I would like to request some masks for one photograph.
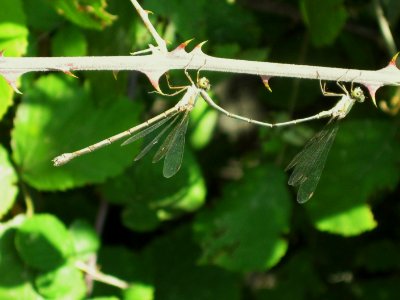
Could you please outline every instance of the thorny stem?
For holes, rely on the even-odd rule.
[[[112,71],[131,70],[141,71],[148,76],[153,85],[157,88],[159,76],[172,69],[200,69],[211,71],[236,73],[258,75],[264,78],[283,77],[324,80],[325,81],[337,81],[340,77],[340,81],[358,83],[364,85],[369,89],[373,97],[377,88],[384,85],[400,85],[400,72],[391,68],[385,68],[376,71],[336,68],[252,61],[220,58],[207,55],[202,52],[200,47],[196,47],[192,52],[186,53],[183,48],[168,52],[165,41],[161,38],[148,18],[148,12],[142,9],[136,0],[131,1],[149,31],[157,43],[158,47],[150,46],[148,50],[152,54],[140,56],[83,57],[52,57],[32,58],[26,57],[20,58],[0,57],[0,74],[4,76],[13,88],[18,92],[16,86],[16,79],[21,75],[28,72],[39,72],[62,71],[70,75],[72,71],[98,70],[108,70]]]
[[[0,73],[11,74],[9,73],[20,74],[31,72],[37,72],[60,71],[68,70],[73,71],[84,71],[89,70],[94,71],[107,70],[111,71],[134,70],[152,72],[161,71],[167,69],[190,69],[198,70],[201,66],[203,70],[246,74],[261,75],[272,77],[284,77],[310,79],[320,79],[326,81],[336,81],[339,77],[342,82],[350,82],[375,85],[399,85],[400,81],[400,72],[392,72],[389,70],[382,70],[376,71],[325,67],[317,66],[288,64],[219,58],[203,54],[201,55],[197,54],[181,56],[174,56],[166,54],[162,54],[156,55],[152,54],[141,56],[113,56],[81,57],[23,57],[19,58],[9,57],[4,57],[0,59]]]

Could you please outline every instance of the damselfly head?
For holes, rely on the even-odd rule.
[[[365,96],[361,88],[359,87],[355,87],[355,88],[351,90],[351,97],[357,101],[358,102],[364,102],[365,98]]]
[[[206,77],[202,77],[198,80],[197,84],[198,88],[208,91],[210,89],[211,85],[209,81]]]

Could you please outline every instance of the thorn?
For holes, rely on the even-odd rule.
[[[185,46],[182,46],[185,48],[190,42],[194,40],[194,38],[190,39],[180,44]]]
[[[112,71],[114,79],[117,80],[117,78],[119,71],[118,70],[114,70]]]
[[[189,53],[196,55],[205,55],[203,51],[202,50],[202,46],[208,41],[204,41],[196,45],[192,51]]]
[[[193,40],[193,39],[194,38],[190,39],[182,43],[173,50],[172,52],[175,52],[182,51],[182,50],[186,52],[185,49],[188,44]]]
[[[22,92],[18,89],[17,85],[17,81],[20,76],[25,73],[21,72],[23,73],[13,73],[1,74],[5,79],[6,81],[9,85],[14,91],[15,93],[22,94]]]
[[[157,92],[163,93],[162,92],[159,85],[159,81],[160,77],[166,72],[157,72],[159,73],[153,72],[143,72],[148,78],[150,82]]]
[[[272,88],[271,90],[269,83],[269,79],[272,77],[264,75],[260,75],[260,76],[265,87],[271,92],[272,92]]]
[[[392,65],[397,67],[396,63],[398,56],[400,53],[400,51],[396,53],[393,57],[389,63],[389,65]]]
[[[143,10],[147,15],[151,14],[155,14],[151,11],[149,10]]]
[[[376,93],[376,91],[383,85],[365,85],[367,88],[369,92],[373,103],[375,107],[378,107],[376,103],[376,97],[375,99]]]
[[[12,89],[13,89],[15,93],[19,94],[23,94],[17,87],[16,82],[14,81],[10,82],[8,82],[8,83]]]
[[[207,43],[207,40],[206,40],[202,42],[201,42],[194,47],[196,48],[200,48],[201,49],[203,45]]]
[[[69,70],[63,70],[63,74],[64,72],[65,74],[75,78],[77,78],[79,77],[74,74]]]

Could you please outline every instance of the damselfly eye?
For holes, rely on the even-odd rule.
[[[205,90],[209,90],[210,88],[210,83],[208,79],[205,77],[203,77],[199,79],[198,83],[198,87]]]
[[[363,92],[361,88],[360,87],[356,87],[352,92],[352,97],[359,102],[363,102],[365,99],[364,93]]]

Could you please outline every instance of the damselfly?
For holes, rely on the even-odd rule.
[[[339,87],[345,92],[341,94],[326,92],[325,87],[321,85],[321,89],[324,96],[340,96],[341,98],[335,106],[331,110],[324,112],[324,115],[331,118],[326,126],[311,139],[305,146],[302,151],[298,153],[288,165],[285,170],[294,169],[289,179],[288,184],[298,187],[297,200],[300,204],[309,200],[313,195],[320,178],[330,149],[332,145],[338,130],[338,121],[344,118],[350,111],[353,105],[357,102],[364,102],[365,97],[361,87],[351,88],[350,94],[345,87],[338,82]]]
[[[204,90],[200,91],[201,96],[209,105],[228,116],[240,120],[267,127],[279,127],[291,125],[323,118],[330,118],[328,124],[308,142],[301,152],[297,154],[285,170],[294,169],[287,183],[298,188],[297,201],[303,203],[309,200],[313,195],[323,170],[327,156],[337,133],[338,129],[338,120],[343,119],[350,111],[353,106],[356,102],[364,102],[365,98],[363,91],[360,87],[351,87],[350,94],[344,85],[338,82],[337,83],[344,93],[335,93],[327,92],[320,80],[321,91],[324,96],[333,96],[341,98],[334,107],[329,110],[321,112],[315,115],[308,117],[280,123],[267,123],[254,120],[231,113],[218,106],[209,96]]]
[[[345,117],[356,102],[362,102],[366,99],[361,88],[357,87],[348,92],[344,85],[337,83],[344,92],[340,94],[327,92],[320,81],[321,90],[324,96],[342,97],[333,108],[309,117],[278,123],[270,123],[258,121],[229,112],[216,104],[207,93],[210,87],[209,81],[206,77],[199,78],[198,71],[196,83],[192,81],[186,70],[184,71],[192,85],[177,87],[178,91],[168,96],[175,95],[185,91],[184,97],[172,108],[152,118],[145,122],[95,144],[71,153],[65,153],[53,159],[54,166],[62,166],[77,157],[92,152],[121,139],[125,138],[137,133],[122,144],[124,145],[140,139],[169,121],[171,122],[136,156],[135,160],[142,158],[161,138],[171,127],[175,125],[153,158],[154,163],[164,158],[163,175],[168,178],[174,175],[180,168],[183,157],[185,138],[190,113],[195,105],[199,95],[213,108],[229,117],[261,126],[272,128],[286,126],[323,118],[331,118],[325,128],[307,143],[303,150],[291,161],[286,170],[293,169],[288,184],[298,187],[298,194],[297,201],[303,203],[311,198],[319,181],[328,154],[338,129],[337,121]]]
[[[181,165],[184,151],[185,137],[189,119],[189,114],[194,107],[201,91],[209,89],[210,84],[207,78],[204,77],[197,80],[197,85],[191,80],[191,85],[180,88],[178,92],[174,93],[173,95],[186,91],[181,100],[172,108],[156,116],[141,124],[87,147],[71,153],[65,153],[60,155],[53,159],[54,166],[60,166],[65,164],[77,157],[97,150],[103,147],[111,144],[121,139],[132,136],[121,145],[126,145],[143,137],[152,132],[169,121],[171,122],[165,126],[148,145],[144,147],[140,153],[136,156],[135,161],[143,157],[153,147],[172,126],[176,125],[170,132],[153,158],[153,162],[157,162],[164,158],[163,175],[168,178],[174,175],[179,169]]]
[[[79,150],[69,153],[62,154],[53,159],[54,166],[61,166],[69,162],[75,158],[94,151],[111,144],[121,139],[132,136],[121,145],[126,145],[143,137],[152,132],[169,121],[171,122],[136,156],[135,161],[143,157],[152,148],[173,125],[175,126],[168,135],[153,159],[154,163],[164,158],[163,175],[168,178],[174,175],[179,169],[181,165],[183,157],[186,130],[188,125],[189,115],[195,105],[199,95],[213,108],[232,118],[263,126],[271,127],[288,125],[293,122],[273,124],[258,121],[228,112],[216,104],[207,93],[210,88],[209,80],[205,77],[199,77],[199,70],[197,73],[197,79],[195,84],[185,68],[185,73],[191,84],[191,85],[180,87],[169,87],[178,91],[171,94],[162,94],[168,96],[173,96],[183,92],[185,93],[181,100],[172,108],[152,118],[145,122],[99,142]],[[298,122],[306,121],[307,119],[302,120],[298,120]]]

